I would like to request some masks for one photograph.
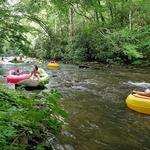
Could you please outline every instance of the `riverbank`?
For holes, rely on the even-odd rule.
[[[1,140],[0,145],[2,149],[22,149],[26,148],[31,149],[36,148],[34,149],[41,148],[52,148],[52,143],[47,139],[53,138],[54,134],[58,132],[62,127],[64,123],[64,118],[66,114],[62,108],[61,107],[59,102],[60,96],[59,92],[54,91],[49,94],[50,93],[43,92],[42,94],[36,95],[27,93],[24,91],[20,91],[10,90],[2,86],[1,85],[0,92],[0,111],[1,109],[0,118],[0,134]]]
[[[58,60],[59,63],[62,64],[60,63],[67,64],[71,64],[79,66],[79,68],[81,68],[88,69],[86,68],[95,69],[99,69],[104,67],[105,68],[122,68],[122,67],[130,69],[139,68],[148,68],[150,65],[147,61],[147,63],[137,64],[120,64],[113,62],[106,63],[102,62],[94,61],[73,61],[65,60],[61,59],[63,60]],[[7,64],[24,63],[34,63],[38,62],[45,63],[45,64],[51,60],[45,59],[43,59],[36,57],[37,58],[33,57],[25,56],[24,55],[23,60],[22,62],[18,61],[14,61],[15,58],[17,58],[17,56],[12,56],[10,57],[0,57],[0,64]],[[1,59],[3,58],[3,60]]]
[[[42,61],[36,58],[34,58],[27,56],[21,56],[23,57],[17,56],[11,56],[7,57],[0,57],[0,64],[6,64],[21,63],[30,63],[37,62]]]
[[[128,69],[141,68],[149,68],[150,65],[147,63],[148,64],[135,65],[137,64],[132,65],[134,64],[130,64],[126,65],[128,64],[124,64],[110,63],[112,64],[108,63],[104,63],[95,61],[89,62],[75,62],[65,61],[61,61],[65,64],[71,64],[76,65],[80,68],[87,69],[87,68],[91,69],[95,69],[108,68],[124,68]]]

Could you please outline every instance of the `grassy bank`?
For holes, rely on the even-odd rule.
[[[54,91],[53,93],[53,90],[50,94],[48,93],[43,93],[39,95],[32,95],[32,96],[28,94],[23,92],[5,89],[6,88],[2,87],[0,89],[0,141],[0,145],[1,149],[12,149],[10,150],[17,149],[38,149],[51,148],[51,143],[48,143],[47,140],[50,137],[61,129],[64,122],[64,118],[67,114],[61,108],[59,102],[60,94]]]

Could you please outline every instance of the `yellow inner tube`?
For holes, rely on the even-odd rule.
[[[133,110],[141,113],[148,114],[150,115],[150,97],[143,96],[136,94],[131,94],[127,97],[126,102],[128,107]]]
[[[56,68],[60,66],[58,63],[50,63],[46,66],[48,67],[52,67]]]

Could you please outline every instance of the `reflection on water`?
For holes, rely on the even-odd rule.
[[[129,85],[127,81],[138,82],[143,82],[150,83],[150,78],[148,70],[144,69],[134,69],[134,70],[122,68],[123,69],[111,68],[113,69],[103,68],[99,70],[80,69],[76,66],[70,65],[62,65],[61,69],[57,70],[46,70],[50,77],[50,82],[46,90],[48,91],[53,88],[58,89],[63,93],[63,105],[65,110],[69,112],[69,116],[67,120],[67,125],[65,129],[57,136],[59,140],[59,144],[56,145],[56,149],[63,150],[130,150],[150,150],[150,117],[133,111],[127,108],[125,103],[125,99],[130,92],[134,89],[141,89],[140,86]],[[2,66],[3,74],[6,74],[9,69],[19,68],[31,70],[32,65],[21,64],[23,65],[14,65]],[[46,69],[46,64],[40,65]]]

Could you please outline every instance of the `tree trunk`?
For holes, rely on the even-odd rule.
[[[129,10],[129,29],[132,30],[132,12],[133,11]]]
[[[111,2],[109,0],[107,3],[107,7],[108,7],[111,20],[112,24],[114,21],[114,17],[113,10],[113,6]]]
[[[57,20],[55,18],[55,23],[54,32],[56,35],[57,31]]]
[[[99,14],[95,9],[95,13],[96,19],[97,24],[99,24]]]
[[[103,25],[105,23],[105,19],[103,15],[102,8],[100,1],[101,0],[98,0],[98,3],[100,10],[99,12],[102,23]]]
[[[61,17],[59,20],[59,25],[60,23],[59,27],[60,25],[60,36],[63,36],[63,24],[65,24],[61,21]]]
[[[101,15],[100,13],[102,24],[106,23],[105,22],[105,19],[101,11]]]
[[[69,39],[70,43],[72,41],[73,31],[73,10],[71,6],[69,9],[69,14],[68,18],[69,22],[68,27]]]

